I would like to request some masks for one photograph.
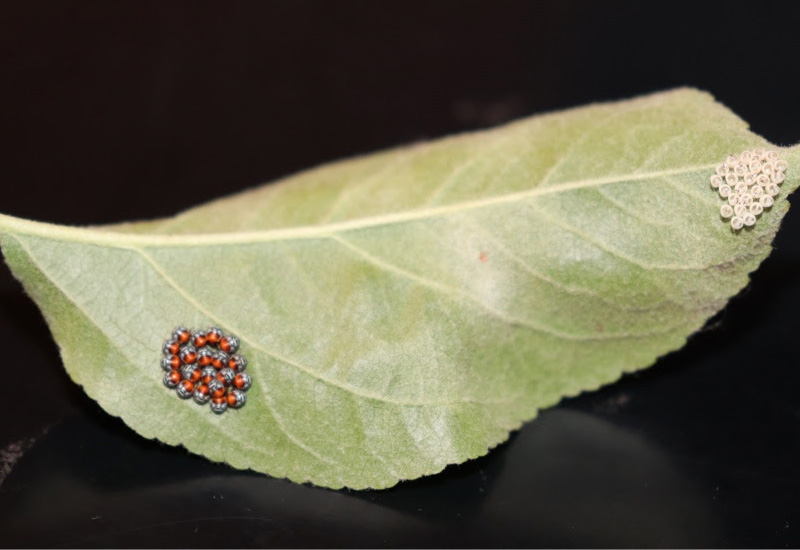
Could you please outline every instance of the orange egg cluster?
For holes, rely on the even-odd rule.
[[[218,414],[222,414],[229,408],[241,408],[246,402],[246,391],[251,387],[252,379],[245,371],[247,364],[245,357],[237,353],[239,349],[239,339],[231,334],[226,335],[221,329],[214,327],[203,330],[193,330],[180,326],[175,329],[163,346],[162,370],[166,371],[163,380],[164,385],[175,390],[179,397],[183,399],[193,398],[195,402],[202,405],[209,403],[212,410]]]

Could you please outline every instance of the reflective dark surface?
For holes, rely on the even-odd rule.
[[[0,3],[0,117],[1,212],[59,223],[103,223],[160,216],[325,161],[402,143],[485,126],[523,115],[687,84],[708,89],[768,138],[781,144],[800,140],[800,105],[795,76],[800,6],[762,3],[743,11],[728,5],[543,2],[282,2],[192,3],[24,2]],[[4,266],[0,268],[0,323],[6,391],[0,403],[0,540],[3,546],[163,547],[274,546],[500,546],[791,547],[800,545],[800,351],[800,218],[791,211],[778,237],[775,252],[752,277],[752,284],[683,349],[609,387],[568,400],[548,410],[488,456],[382,492],[334,492],[234,470],[140,437],[100,410],[66,375],[43,319]]]

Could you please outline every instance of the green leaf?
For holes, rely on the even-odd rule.
[[[779,150],[790,166],[780,197],[753,228],[736,233],[719,216],[720,201],[707,180],[727,153],[769,144],[747,130],[747,125],[705,93],[684,89],[613,104],[603,104],[530,118],[492,130],[461,135],[332,164],[162,220],[97,228],[62,227],[1,216],[0,237],[6,260],[46,316],[71,377],[110,414],[120,417],[138,433],[238,467],[329,487],[382,488],[485,454],[541,409],[571,395],[606,384],[680,346],[748,282],[748,275],[766,256],[788,204],[784,197],[797,186],[798,148]],[[180,400],[161,384],[161,344],[177,324],[199,327],[215,324],[240,336],[254,380],[245,408],[218,416],[205,407]]]

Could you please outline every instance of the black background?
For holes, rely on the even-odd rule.
[[[797,86],[800,4],[767,3],[420,1],[308,2],[1,2],[0,6],[0,212],[66,224],[93,224],[157,217],[327,161],[403,143],[487,126],[530,114],[685,85],[709,90],[771,141],[784,145],[800,140],[800,90]],[[800,310],[800,214],[791,210],[778,236],[774,253],[752,277],[752,284],[684,348],[611,386],[566,401],[546,411],[488,456],[382,492],[335,492],[235,470],[140,437],[103,412],[68,379],[40,313],[5,267],[0,267],[0,320],[5,388],[0,407],[0,544],[8,546],[770,546],[800,546],[800,408],[797,340]]]

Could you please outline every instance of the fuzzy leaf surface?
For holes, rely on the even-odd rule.
[[[539,411],[563,398],[607,384],[679,347],[748,282],[748,276],[766,256],[788,204],[785,197],[798,184],[798,149],[778,149],[790,165],[780,197],[753,228],[735,234],[719,216],[720,201],[707,179],[728,153],[769,144],[706,93],[685,89],[529,118],[504,126],[330,164],[160,220],[91,228],[62,227],[0,215],[0,242],[7,262],[46,316],[70,376],[110,414],[121,417],[136,432],[231,465],[332,488],[384,488],[484,454]],[[180,400],[161,384],[161,344],[179,323],[196,328],[217,325],[240,336],[254,381],[245,408],[218,416],[205,407]]]

